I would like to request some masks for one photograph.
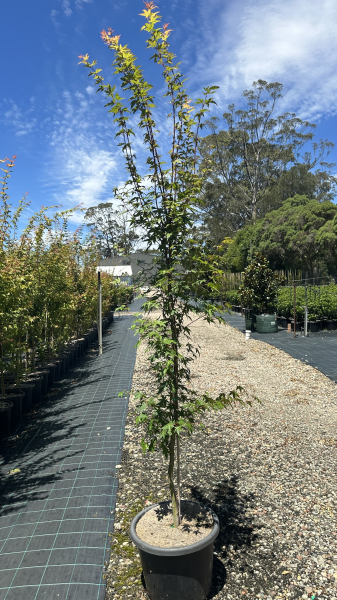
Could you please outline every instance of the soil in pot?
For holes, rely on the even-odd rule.
[[[172,528],[173,520],[168,501],[144,510],[135,517],[131,524],[130,533],[132,541],[139,549],[146,589],[151,600],[203,600],[210,592],[212,581],[214,541],[219,533],[219,522],[215,512],[197,503],[182,500],[181,505],[182,510],[183,526],[179,528]],[[145,516],[148,511],[153,511],[145,528],[140,522]],[[139,537],[137,530],[147,538],[150,533],[150,544]],[[153,545],[154,537],[158,538],[159,546]],[[206,513],[210,514],[210,520]],[[159,534],[158,526],[161,530]]]
[[[11,411],[13,406],[12,402],[8,400],[8,396],[0,396],[0,440],[10,435],[11,417]]]
[[[208,536],[213,528],[213,517],[205,508],[198,504],[194,503],[182,503],[182,524],[177,528],[173,528],[173,518],[172,511],[169,501],[159,505],[146,512],[142,518],[138,521],[136,528],[136,532],[139,538],[149,544],[167,548],[188,546]]]

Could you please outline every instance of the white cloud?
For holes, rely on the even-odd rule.
[[[59,23],[56,19],[57,14],[59,14],[58,11],[54,10],[52,10],[50,14],[52,20],[55,26],[58,26],[59,24]]]
[[[20,108],[12,101],[4,101],[8,108],[4,113],[4,122],[7,126],[12,127],[15,131],[15,136],[23,136],[28,134],[32,132],[36,127],[37,123],[37,119],[33,115],[35,107],[35,99],[31,97],[30,102],[30,108],[25,110]]]
[[[292,110],[303,118],[319,119],[323,116],[331,116],[337,113],[337,38],[336,34],[337,4],[334,0],[285,0],[281,2],[274,0],[241,0],[220,4],[218,0],[211,0],[207,5],[201,4],[199,17],[202,27],[194,38],[196,60],[194,65],[190,70],[190,77],[195,86],[202,79],[202,84],[215,84],[220,85],[219,97],[223,108],[256,80],[278,81],[284,84],[283,108]]]
[[[101,129],[98,121],[93,121],[90,109],[91,100],[87,100],[82,92],[71,93],[66,89],[62,94],[63,98],[55,108],[55,116],[50,125],[47,137],[50,147],[50,158],[46,166],[48,175],[46,186],[59,190],[54,195],[54,203],[61,204],[65,208],[72,208],[81,204],[84,209],[104,201],[111,197],[119,162],[116,158],[114,148],[105,143],[102,149],[100,141],[105,138],[108,128],[106,122]],[[72,223],[79,223],[83,221],[83,212],[73,214]]]
[[[69,203],[73,206],[82,203],[85,208],[97,204],[101,199],[103,193],[107,191],[107,186],[110,175],[116,170],[116,162],[111,152],[93,147],[94,148],[82,149],[78,148],[70,151],[67,155],[63,157],[62,173],[63,177],[63,185],[67,185],[66,196]]]
[[[83,8],[83,4],[87,4],[92,2],[92,0],[75,0],[75,5],[77,9],[81,9]]]
[[[71,8],[70,7],[70,1],[68,0],[63,0],[62,7],[64,12],[66,16],[71,16],[72,12]]]

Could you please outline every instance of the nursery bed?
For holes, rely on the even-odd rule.
[[[117,393],[130,387],[136,353],[134,332],[129,329],[133,318],[122,314],[103,337],[103,355],[98,357],[97,343],[75,366],[37,409],[27,417],[14,436],[2,445],[0,500],[0,600],[39,600],[44,597],[50,600],[100,600],[105,596],[104,565],[109,556],[109,535],[112,530],[117,487],[116,468],[120,459],[128,397],[119,398]],[[142,301],[136,301],[131,308],[139,308]]]
[[[316,333],[309,333],[307,338],[298,333],[293,338],[293,332],[288,332],[285,330],[280,330],[274,334],[260,334],[255,332],[250,335],[254,340],[260,340],[288,353],[292,357],[300,360],[311,366],[316,368],[333,381],[337,382],[337,331],[323,331]],[[243,332],[245,331],[245,319],[235,312],[234,314],[225,314],[225,320],[234,327]]]
[[[254,338],[245,343],[243,334],[232,327],[203,324],[199,322],[192,326],[194,339],[201,345],[201,357],[193,365],[192,382],[196,389],[216,393],[229,390],[239,384],[244,386],[251,396],[258,396],[262,404],[254,403],[252,408],[238,408],[208,415],[205,421],[206,431],[182,442],[182,498],[202,501],[212,507],[220,517],[221,533],[215,544],[213,585],[210,597],[216,600],[247,598],[283,599],[288,598],[311,598],[333,600],[337,599],[337,532],[336,528],[337,486],[336,385],[320,372],[276,348]],[[148,597],[142,585],[140,561],[127,533],[131,519],[144,505],[168,498],[167,467],[158,452],[143,456],[139,444],[142,432],[134,427],[134,401],[130,399],[119,481],[111,559],[108,569],[106,600],[144,600]],[[133,380],[134,389],[152,390],[144,346],[139,346]]]

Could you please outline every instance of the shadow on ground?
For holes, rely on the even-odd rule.
[[[243,554],[247,552],[251,546],[252,542],[258,537],[259,526],[253,524],[252,519],[247,517],[245,513],[247,503],[251,504],[253,496],[242,497],[237,488],[238,482],[238,478],[234,475],[229,479],[224,479],[213,487],[212,493],[212,497],[206,496],[198,486],[191,487],[191,495],[193,499],[211,508],[218,515],[220,526],[220,533],[215,541],[214,548],[213,576],[211,593],[206,597],[210,600],[218,594],[221,589],[225,586],[227,579],[227,568],[231,567],[233,558],[231,550],[239,554]],[[240,570],[250,569],[249,564],[245,565],[245,561],[241,558],[242,565]]]

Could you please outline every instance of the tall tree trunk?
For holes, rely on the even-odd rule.
[[[172,506],[173,516],[173,521],[174,527],[178,527],[180,523],[179,522],[179,514],[178,501],[175,487],[174,482],[174,469],[175,447],[176,435],[173,433],[170,440],[170,456],[168,472],[169,484],[171,495]]]

